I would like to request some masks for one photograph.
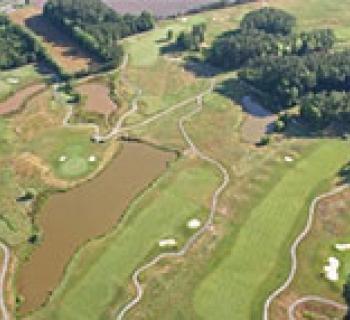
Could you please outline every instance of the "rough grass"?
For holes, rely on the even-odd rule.
[[[317,208],[312,229],[307,239],[303,242],[298,251],[298,262],[299,268],[297,273],[295,279],[288,290],[276,300],[273,306],[273,319],[279,319],[285,316],[289,301],[295,300],[298,296],[311,295],[318,295],[344,303],[341,294],[345,282],[350,272],[349,257],[349,251],[341,252],[335,250],[333,246],[337,243],[349,243],[350,217],[349,213],[350,203],[350,192],[347,190],[340,194],[321,201]],[[332,283],[326,280],[323,274],[323,268],[330,256],[335,256],[340,260],[341,266],[339,270],[340,279],[337,283]]]
[[[37,71],[36,67],[33,65],[28,65],[21,67],[7,71],[0,71],[0,101],[2,101],[19,90],[29,85],[37,82],[42,80],[42,76]],[[19,82],[11,84],[11,80],[16,80]]]
[[[191,135],[203,151],[223,162],[230,172],[232,181],[220,204],[214,232],[205,236],[186,258],[161,264],[146,274],[142,279],[146,286],[146,296],[140,305],[129,315],[130,319],[225,319],[232,319],[232,314],[237,314],[238,319],[260,318],[263,301],[268,293],[276,287],[288,273],[288,246],[305,223],[307,207],[313,196],[322,191],[335,173],[348,159],[348,144],[338,141],[309,141],[305,139],[276,140],[269,147],[257,149],[240,141],[240,127],[242,120],[242,111],[233,102],[215,94],[205,99],[206,109],[188,125]],[[158,252],[157,243],[160,237],[176,235],[183,241],[188,236],[183,227],[186,220],[199,211],[204,217],[210,196],[218,180],[212,169],[194,160],[189,158],[172,166],[160,182],[132,204],[121,224],[111,235],[91,243],[79,252],[69,267],[65,278],[47,306],[30,317],[30,319],[108,319],[115,315],[116,307],[121,307],[134,292],[128,285],[133,270]],[[156,30],[124,40],[131,57],[130,75],[142,85],[145,90],[146,102],[143,110],[152,113],[152,101],[158,108],[177,87],[176,81],[162,82],[180,77],[181,68],[174,68],[169,75],[167,63],[160,65],[159,48],[162,44],[155,42],[164,37],[168,28],[172,28],[177,32],[195,22],[206,21],[208,25],[208,43],[220,32],[236,26],[244,13],[259,5],[249,4],[190,17],[186,22],[163,22]],[[284,7],[298,15],[300,27],[318,27],[330,18],[329,6],[333,5],[338,15],[346,15],[344,7],[334,5],[334,1],[328,0],[306,2],[299,0],[293,1],[271,0],[270,4]],[[184,112],[180,110],[172,115],[135,133],[157,142],[180,147],[184,146],[177,129],[178,117]],[[347,18],[338,18],[337,33],[341,32],[347,42]],[[283,157],[288,154],[295,156],[298,162],[290,165],[283,162]],[[140,114],[134,121],[141,121],[146,115]],[[157,93],[158,89],[163,95],[162,99],[157,100]],[[153,75],[147,78],[146,71]],[[183,110],[188,111],[191,105]]]
[[[233,313],[236,319],[245,319],[258,318],[261,313],[261,305],[256,302],[262,302],[264,297],[280,283],[285,276],[281,271],[286,271],[285,263],[279,259],[286,256],[292,237],[300,227],[300,221],[306,221],[307,211],[307,205],[311,197],[315,195],[315,190],[319,192],[321,183],[328,180],[334,176],[345,162],[349,160],[348,149],[348,143],[336,141],[324,141],[317,149],[308,156],[298,162],[294,168],[285,174],[257,207],[253,209],[248,220],[242,227],[232,249],[228,251],[227,257],[197,288],[194,300],[196,310],[203,319],[231,319]],[[221,307],[217,308],[220,303]],[[227,285],[231,283],[235,285]]]
[[[90,163],[88,161],[89,156],[94,155],[101,159],[105,150],[105,146],[91,143],[89,139],[89,131],[61,128],[56,128],[58,129],[47,130],[41,135],[37,137],[27,144],[28,151],[29,151],[37,155],[50,165],[50,167],[57,176],[57,177],[65,179],[75,179],[86,176],[95,170],[98,166],[98,162]],[[67,156],[67,162],[59,162],[61,156]]]

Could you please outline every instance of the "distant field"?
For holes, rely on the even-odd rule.
[[[207,5],[211,3],[219,2],[216,0],[127,0],[129,1],[121,0],[104,0],[107,4],[114,8],[115,10],[123,13],[130,12],[140,12],[143,10],[148,10],[152,12],[158,16],[168,16],[180,13],[183,13],[191,9],[199,8],[200,6]]]
[[[76,72],[85,69],[94,64],[93,58],[86,51],[82,49],[69,37],[63,32],[58,29],[41,16],[42,9],[35,7],[26,7],[22,9],[19,9],[10,14],[11,19],[18,24],[26,26],[38,35],[43,41],[44,45],[55,60],[66,72]]]
[[[138,13],[147,10],[153,12],[155,15],[163,17],[185,12],[191,9],[195,9],[207,4],[218,2],[218,0],[126,0],[104,0],[105,3],[109,5],[113,8],[118,12],[125,13],[129,12],[134,13]],[[44,0],[36,0],[36,3],[41,6],[47,1]]]

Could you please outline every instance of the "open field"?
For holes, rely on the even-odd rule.
[[[229,172],[231,181],[220,201],[214,227],[202,237],[184,258],[164,261],[142,275],[141,280],[145,290],[145,297],[125,318],[130,319],[162,319],[166,320],[191,319],[233,319],[260,319],[265,297],[285,279],[289,268],[289,247],[305,223],[309,202],[318,194],[332,187],[338,171],[349,159],[349,142],[338,140],[274,136],[270,145],[259,149],[242,138],[242,128],[247,118],[241,106],[229,98],[214,92],[204,97],[204,111],[185,124],[189,135],[204,153],[222,163]],[[188,148],[178,130],[178,120],[197,106],[191,102],[187,106],[165,116],[147,126],[131,131],[130,135],[164,146],[174,148],[182,152],[181,158],[170,166],[165,174],[133,201],[118,225],[106,236],[93,240],[79,250],[70,263],[60,284],[46,305],[30,315],[23,317],[28,320],[114,319],[117,311],[136,294],[130,279],[135,269],[143,265],[163,250],[157,245],[160,239],[175,237],[179,249],[193,232],[186,229],[186,221],[197,216],[202,222],[206,219],[212,194],[219,182],[218,172],[198,159]],[[259,4],[251,4],[189,16],[186,20],[162,21],[155,30],[123,40],[130,57],[130,64],[126,70],[126,78],[142,90],[138,113],[130,118],[128,124],[139,123],[154,114],[199,93],[209,87],[210,77],[198,75],[187,67],[182,54],[160,54],[166,32],[170,28],[177,33],[190,27],[193,23],[206,22],[208,27],[208,44],[220,33],[237,25],[243,14]],[[32,101],[29,108],[0,125],[6,139],[3,155],[10,149],[13,157],[28,152],[41,160],[55,177],[64,181],[73,182],[89,175],[98,169],[95,165],[83,163],[92,153],[102,158],[109,146],[92,144],[88,141],[90,131],[62,128],[61,124],[66,108],[53,100],[49,91]],[[350,0],[344,0],[344,5],[335,6],[333,0],[288,1],[270,0],[270,4],[284,8],[296,14],[303,29],[331,25],[345,45],[350,39],[350,30],[347,25]],[[308,293],[303,285],[310,283],[315,286],[315,292],[333,298],[339,297],[340,286],[330,287],[319,279],[315,271],[326,256],[332,253],[333,231],[324,227],[317,229],[301,249],[302,268],[292,289],[292,294]],[[19,190],[14,181],[22,181],[24,175],[14,179],[15,174],[9,163],[1,178],[12,197]],[[12,221],[4,217],[3,224],[7,241],[14,244],[25,236],[15,238],[16,233],[9,233]],[[335,228],[349,221],[342,208],[337,215]],[[47,187],[28,176],[25,186]],[[57,160],[64,154],[73,162],[62,163]],[[25,235],[30,235],[28,219],[23,229]],[[334,213],[332,208],[326,208],[325,215]],[[287,155],[294,160],[288,163],[284,160]],[[348,241],[347,237],[340,237],[338,241]],[[16,142],[15,148],[10,144],[13,138]],[[0,203],[6,199],[0,193]],[[0,145],[0,164],[3,158]],[[348,267],[345,263],[343,278]],[[310,255],[311,249],[318,253]]]
[[[217,0],[156,0],[128,0],[127,2],[122,0],[102,0],[107,4],[118,12],[123,13],[139,13],[145,10],[151,11],[154,15],[162,17],[179,14],[183,13],[191,9],[199,8],[200,6],[209,4],[217,2]],[[36,4],[42,7],[46,0],[36,0]]]
[[[281,278],[288,265],[283,258],[287,256],[291,238],[295,233],[295,228],[299,229],[306,217],[307,204],[314,195],[322,189],[322,183],[334,177],[343,164],[349,160],[348,149],[350,144],[336,141],[325,142],[304,159],[300,160],[293,169],[286,173],[274,187],[265,197],[259,205],[253,209],[247,222],[242,226],[234,245],[227,256],[200,285],[196,290],[194,300],[195,308],[202,319],[230,319],[233,313],[237,319],[245,319],[258,318],[261,313],[261,304],[268,292],[274,288]],[[233,287],[225,285],[229,282],[234,283]],[[221,308],[215,307],[221,303]]]
[[[94,58],[89,54],[78,46],[71,38],[50,23],[47,22],[41,15],[42,10],[40,8],[32,6],[17,10],[10,14],[10,18],[17,23],[25,26],[31,30],[42,39],[44,45],[48,51],[48,52],[54,59],[66,72],[71,73],[87,69],[87,68],[95,65]]]

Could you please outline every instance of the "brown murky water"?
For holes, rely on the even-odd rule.
[[[42,208],[37,222],[43,230],[44,236],[41,244],[34,252],[29,261],[25,263],[18,273],[17,286],[18,290],[26,299],[20,311],[26,313],[39,307],[58,284],[62,276],[65,267],[76,250],[89,239],[106,233],[111,230],[127,207],[132,199],[165,170],[167,162],[174,158],[174,154],[162,151],[143,144],[131,143],[126,143],[119,156],[115,158],[102,174],[93,180],[67,192],[51,196]]]

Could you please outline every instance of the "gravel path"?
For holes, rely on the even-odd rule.
[[[136,296],[118,312],[116,319],[118,320],[122,320],[127,313],[139,303],[142,299],[144,291],[140,282],[139,278],[142,273],[156,265],[162,260],[170,258],[176,258],[185,256],[189,250],[202,235],[208,231],[213,224],[219,198],[228,184],[230,180],[229,174],[225,167],[218,161],[208,156],[201,152],[192,140],[185,128],[184,124],[203,109],[203,98],[205,94],[211,92],[209,89],[207,92],[200,95],[196,98],[198,106],[196,109],[180,118],[179,123],[179,127],[184,139],[196,155],[202,160],[211,164],[219,169],[223,177],[223,181],[213,194],[210,213],[206,222],[200,230],[194,234],[190,238],[180,251],[174,252],[163,253],[159,255],[152,260],[135,271],[132,276],[132,280],[136,290]],[[214,83],[212,83],[212,88],[214,87]]]
[[[310,233],[314,218],[315,212],[316,207],[319,201],[335,195],[342,192],[349,187],[347,184],[336,188],[333,190],[317,197],[313,200],[309,208],[309,213],[307,222],[305,227],[301,234],[297,237],[292,246],[290,250],[291,260],[291,268],[288,276],[285,282],[276,290],[268,297],[264,305],[263,320],[269,320],[269,315],[270,307],[273,301],[284,291],[289,287],[294,278],[297,271],[297,250],[302,241],[306,238],[309,233]],[[325,299],[323,301],[330,301]],[[322,301],[318,300],[318,301],[322,303]],[[319,298],[320,299],[324,298]]]
[[[3,320],[9,320],[10,316],[6,306],[5,299],[4,294],[5,296],[5,280],[9,265],[10,255],[10,251],[8,247],[3,243],[0,242],[0,247],[3,252],[4,256],[3,261],[3,265],[1,270],[0,279],[0,306],[2,317]]]

